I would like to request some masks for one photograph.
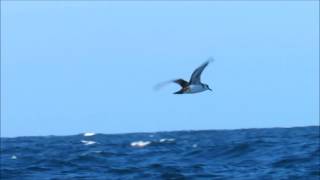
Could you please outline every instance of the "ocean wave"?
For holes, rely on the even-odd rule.
[[[91,132],[87,132],[82,135],[86,137],[97,135],[95,133]]]
[[[143,147],[147,146],[151,144],[151,141],[134,141],[133,143],[132,141],[130,145],[133,147]]]
[[[17,158],[14,154],[13,156],[12,154],[11,159],[16,160]]]
[[[158,141],[162,143],[169,142],[167,143],[173,142],[176,140],[174,138],[170,138],[166,139],[167,138],[163,138]]]
[[[93,141],[81,140],[81,142],[85,145],[93,145],[97,143],[98,142]]]
[[[64,136],[9,138],[1,138],[1,179],[113,179],[222,179],[320,179],[320,167],[319,126],[316,127],[290,128],[260,129],[205,131],[187,131],[155,133],[143,133],[112,135],[99,134],[93,137],[88,137],[84,134],[72,136]]]

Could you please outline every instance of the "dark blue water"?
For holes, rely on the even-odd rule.
[[[69,136],[22,137],[14,138],[1,138],[1,179],[34,179],[38,180],[55,179],[86,179],[90,180],[99,179],[153,179],[235,179],[313,179],[318,180],[320,176],[320,167],[319,126],[312,127],[234,130],[186,131],[151,133],[141,133],[112,135],[98,134],[90,136],[79,135]]]

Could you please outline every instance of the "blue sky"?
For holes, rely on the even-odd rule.
[[[17,2],[1,2],[1,136],[60,135],[76,134],[83,132],[113,133],[162,131],[200,129],[226,129],[319,125],[319,1],[297,2],[287,1],[277,2],[273,1],[185,2],[127,2],[91,2],[87,1],[73,2]],[[172,83],[159,91],[152,90],[157,83],[176,78],[183,78],[188,80],[193,70],[211,56],[215,58],[215,62],[209,65],[203,74],[202,80],[215,90],[191,95],[172,95],[180,88]]]

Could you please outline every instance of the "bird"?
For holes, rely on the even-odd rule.
[[[205,84],[201,82],[201,75],[203,71],[208,65],[208,64],[214,60],[213,58],[209,58],[209,59],[196,69],[193,72],[189,81],[189,82],[181,78],[180,79],[176,79],[169,81],[162,84],[158,85],[157,89],[163,85],[168,83],[169,82],[171,83],[172,82],[177,84],[181,86],[181,88],[179,91],[172,93],[175,94],[190,94],[199,93],[208,90],[212,91],[208,84]]]

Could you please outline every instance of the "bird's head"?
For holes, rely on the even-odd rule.
[[[210,86],[206,84],[204,85],[206,89],[207,90],[208,90],[212,91],[213,90],[209,87]]]

